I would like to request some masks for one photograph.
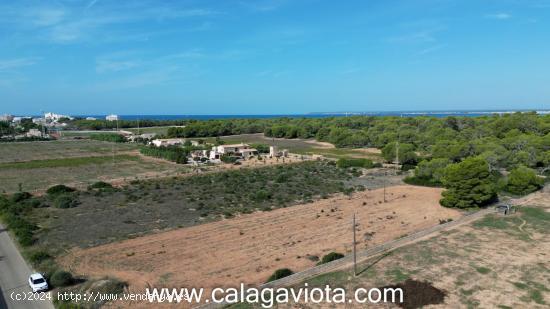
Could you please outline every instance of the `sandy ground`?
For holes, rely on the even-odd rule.
[[[438,224],[440,219],[457,218],[462,214],[455,210],[442,208],[439,204],[441,189],[409,186],[394,186],[386,189],[387,203],[383,202],[383,189],[360,192],[351,197],[341,196],[293,207],[245,215],[232,219],[156,234],[88,249],[76,249],[60,260],[61,264],[80,274],[96,277],[108,275],[115,276],[130,283],[130,290],[141,290],[145,285],[173,287],[202,287],[206,288],[235,286],[241,283],[256,285],[264,282],[278,268],[290,268],[294,271],[300,271],[314,266],[316,262],[309,260],[306,255],[321,257],[332,251],[347,253],[351,250],[351,220],[353,212],[357,213],[358,231],[358,249],[385,242],[412,232]]]

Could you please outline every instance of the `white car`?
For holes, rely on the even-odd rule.
[[[48,285],[46,280],[42,274],[38,273],[35,273],[30,275],[29,280],[29,285],[33,292],[38,292],[47,291],[48,289]]]

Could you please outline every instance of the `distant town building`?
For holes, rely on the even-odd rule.
[[[117,121],[119,120],[119,116],[117,115],[112,114],[105,117],[107,118],[104,118],[108,121]]]
[[[98,120],[96,118],[92,117],[86,117],[86,120],[92,120],[93,121],[94,120]]]
[[[44,114],[44,119],[46,119],[48,121],[57,122],[61,119],[65,118],[69,119],[73,119],[71,116],[59,114],[49,112]]]
[[[12,115],[6,114],[2,114],[4,115],[0,115],[0,121],[8,122],[12,122],[14,118],[14,116]]]
[[[29,130],[26,134],[27,137],[43,137],[42,131],[38,129],[29,129]]]
[[[36,124],[46,124],[47,122],[48,121],[44,118],[32,118],[32,122]]]

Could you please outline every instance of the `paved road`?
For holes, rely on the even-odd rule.
[[[49,309],[53,309],[53,304],[49,301],[29,301],[31,300],[22,301],[12,300],[11,293],[27,293],[31,291],[27,283],[28,277],[32,272],[19,252],[4,227],[0,224],[0,309]]]

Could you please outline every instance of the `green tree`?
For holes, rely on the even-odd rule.
[[[442,193],[443,197],[440,201],[440,204],[446,207],[466,208],[483,206],[488,204],[497,200],[497,191],[489,169],[488,162],[479,157],[468,158],[461,162],[449,165],[445,168],[444,175],[442,179],[443,183],[447,190]]]
[[[512,170],[510,174],[509,174],[506,186],[506,190],[512,194],[523,195],[533,192],[539,189],[543,186],[544,180],[536,175],[535,171],[527,167],[523,166],[520,166]]]
[[[445,168],[450,164],[450,160],[443,158],[436,158],[429,161],[424,161],[420,162],[415,170],[415,177],[422,178],[428,180],[432,180],[435,182],[440,183],[444,175]]]
[[[398,158],[400,164],[416,165],[418,161],[418,157],[414,150],[415,150],[414,145],[410,144],[403,143],[399,143],[399,152],[396,151],[396,143],[394,142],[386,145],[382,150],[382,155],[384,159],[388,162],[394,162]]]

